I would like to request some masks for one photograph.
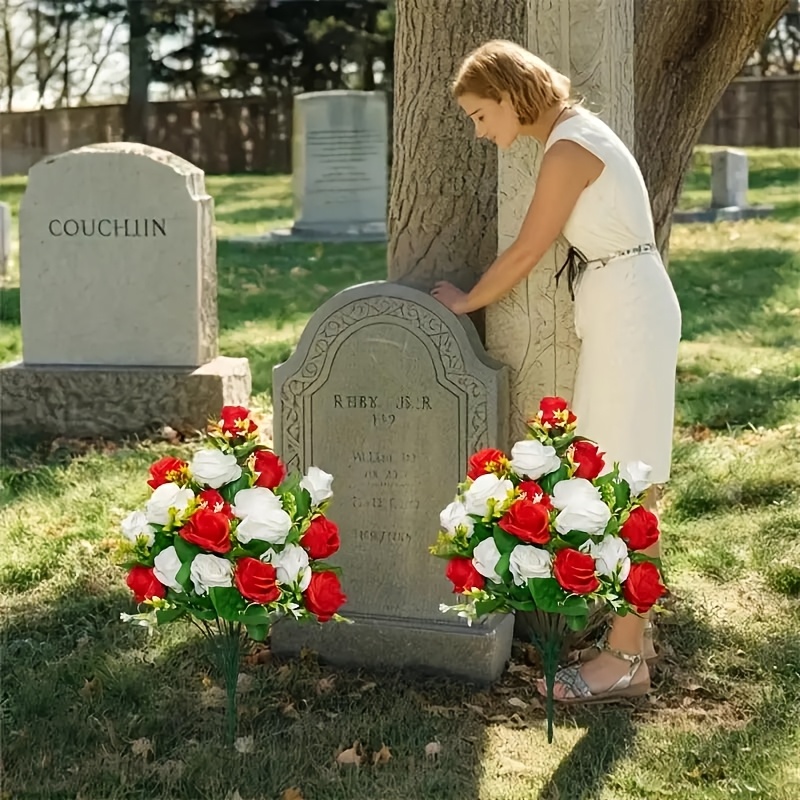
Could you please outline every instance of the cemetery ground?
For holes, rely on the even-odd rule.
[[[800,474],[800,272],[798,151],[750,151],[750,202],[776,205],[771,219],[674,227],[670,269],[684,312],[684,330],[678,378],[674,475],[663,504],[667,573],[673,593],[658,628],[663,657],[654,672],[655,691],[649,699],[626,705],[558,711],[555,743],[548,747],[527,649],[519,644],[511,669],[489,690],[440,679],[332,670],[308,654],[298,662],[277,663],[265,648],[254,649],[242,664],[239,753],[222,748],[223,695],[190,626],[169,627],[151,636],[118,620],[132,605],[115,557],[117,522],[146,498],[146,467],[161,454],[188,452],[183,441],[100,443],[59,440],[49,443],[5,442],[0,478],[0,605],[3,629],[2,752],[3,798],[305,798],[309,800],[473,800],[699,798],[796,798],[800,793]],[[289,355],[310,313],[338,289],[385,275],[384,245],[285,245],[269,248],[219,244],[221,348],[224,354],[251,358],[255,407],[269,420],[271,367]],[[219,235],[255,232],[291,221],[291,197],[288,177],[232,176],[206,179],[216,200]],[[2,292],[0,359],[19,358],[19,297],[13,276]],[[681,204],[701,207],[708,197],[708,152],[700,150]],[[24,187],[21,179],[3,179],[0,194],[16,205]],[[435,521],[421,539],[433,541]]]

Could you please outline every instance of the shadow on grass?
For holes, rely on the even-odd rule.
[[[798,318],[765,306],[770,301],[779,301],[784,297],[790,309],[796,302],[797,280],[800,269],[799,256],[791,251],[765,248],[718,251],[698,251],[688,255],[675,256],[670,262],[670,273],[683,310],[683,340],[697,340],[705,334],[732,331],[749,336],[753,344],[778,347],[796,345],[800,340]]]
[[[348,800],[357,797],[379,797],[383,800],[431,799],[454,800],[478,796],[483,724],[474,716],[455,725],[453,719],[425,711],[427,704],[458,710],[470,687],[394,674],[369,674],[327,669],[312,659],[263,666],[243,662],[241,670],[251,678],[239,696],[239,737],[252,737],[251,753],[232,752],[223,745],[224,697],[201,638],[186,636],[181,623],[158,632],[152,637],[119,621],[119,612],[130,608],[130,600],[115,592],[87,598],[69,593],[33,614],[21,607],[4,619],[4,670],[2,710],[4,725],[4,789],[16,798],[94,796],[114,800],[136,796],[185,798],[224,797],[237,790],[243,797],[278,797],[290,787],[298,787],[306,797]],[[358,741],[367,756],[361,768],[336,766],[336,754]],[[437,759],[425,759],[425,746],[436,740],[443,746]],[[386,744],[391,750],[390,762],[374,764],[372,758]]]
[[[291,219],[293,215],[293,199],[290,179],[277,184],[275,176],[261,175],[233,175],[207,178],[208,188],[215,200],[215,217],[218,222],[234,224],[263,223],[266,230],[273,221]]]
[[[676,391],[677,423],[682,426],[701,425],[713,429],[753,425],[775,428],[796,419],[800,410],[800,380],[798,376],[788,373],[765,372],[751,378],[724,374],[708,374],[707,369],[701,369],[702,378],[690,372],[680,374]]]

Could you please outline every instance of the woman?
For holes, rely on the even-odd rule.
[[[493,262],[469,294],[444,281],[436,284],[431,294],[457,314],[466,314],[498,301],[529,274],[562,232],[572,247],[559,277],[566,277],[574,299],[575,325],[581,344],[572,406],[578,417],[578,433],[599,443],[608,461],[641,462],[651,466],[651,488],[645,506],[655,511],[657,486],[669,479],[673,424],[675,376],[681,319],[677,298],[657,249],[648,195],[638,164],[621,140],[601,121],[570,101],[570,80],[521,47],[508,41],[491,41],[471,53],[462,64],[452,88],[459,105],[474,124],[477,136],[506,149],[520,136],[533,136],[544,146],[545,152],[532,201],[515,242]],[[562,702],[596,702],[647,693],[651,684],[646,659],[653,655],[651,640],[645,647],[646,620],[632,614],[615,618],[599,646],[578,652],[572,664],[559,672],[554,694]]]

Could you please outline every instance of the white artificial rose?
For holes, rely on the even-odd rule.
[[[474,548],[472,563],[477,571],[488,579],[497,583],[502,581],[501,576],[497,574],[496,568],[501,555],[493,538],[489,537]]]
[[[189,466],[190,473],[197,482],[217,490],[224,485],[237,480],[241,477],[242,470],[233,454],[227,454],[215,448],[202,449],[196,453]]]
[[[612,578],[617,573],[621,582],[627,578],[630,571],[631,563],[628,554],[628,548],[623,540],[615,536],[605,536],[600,543],[593,542],[589,543],[589,553],[595,561],[596,573]]]
[[[510,557],[510,571],[517,586],[524,586],[529,578],[552,578],[551,569],[552,557],[548,551],[531,545],[518,545],[512,551]]]
[[[238,491],[234,497],[231,509],[233,514],[240,519],[251,517],[260,519],[273,511],[282,510],[281,499],[268,488],[260,487],[254,487]]]
[[[308,491],[311,497],[312,505],[317,506],[332,496],[332,486],[333,476],[318,468],[313,466],[309,468],[307,475],[300,481],[300,487]]]
[[[155,540],[155,532],[148,522],[147,514],[141,511],[134,511],[121,521],[121,530],[123,537],[135,545],[140,537],[145,537],[147,547],[152,546]]]
[[[603,501],[599,491],[590,481],[580,478],[561,481],[555,485],[552,494],[553,507],[561,510],[554,523],[559,533],[566,534],[573,530],[593,534],[604,531],[611,517],[611,511]]]
[[[456,501],[449,504],[440,514],[440,524],[442,529],[451,535],[455,535],[460,527],[466,529],[468,537],[472,534],[473,530],[474,522],[467,512],[466,507],[463,502]]]
[[[301,591],[305,591],[311,581],[312,571],[310,566],[308,553],[301,547],[297,545],[289,545],[280,553],[270,550],[261,557],[262,561],[272,564],[276,571],[276,580],[277,584],[298,585]]]
[[[236,529],[236,537],[240,543],[245,544],[253,540],[259,540],[268,542],[272,544],[283,544],[286,540],[293,523],[289,514],[281,508],[262,511],[259,515],[248,516],[240,522]]]
[[[194,498],[194,493],[189,488],[182,488],[173,483],[165,483],[154,490],[145,507],[146,520],[151,524],[166,525],[170,522],[169,515],[170,509],[174,509],[178,517],[186,511],[189,504]]]
[[[516,443],[511,449],[511,469],[519,475],[533,480],[537,480],[542,477],[558,470],[561,465],[561,460],[552,446],[545,445],[536,440],[523,440]]]
[[[232,587],[232,563],[226,559],[215,555],[201,553],[195,556],[190,566],[190,575],[195,591],[199,595],[205,595],[211,587]]]
[[[154,575],[164,585],[178,592],[183,592],[183,588],[177,580],[177,575],[182,567],[182,564],[174,546],[170,546],[154,557]]]
[[[502,479],[493,474],[485,474],[474,480],[465,493],[464,505],[467,513],[485,517],[489,511],[489,501],[493,500],[502,503],[506,501],[514,489],[512,482],[507,479]]]
[[[633,461],[620,468],[619,474],[620,478],[629,484],[632,496],[638,496],[647,490],[652,485],[650,478],[652,470],[651,466],[641,461]]]

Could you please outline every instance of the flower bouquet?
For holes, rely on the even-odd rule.
[[[305,476],[288,476],[282,460],[258,441],[258,428],[246,407],[224,406],[219,421],[210,422],[205,444],[188,463],[175,457],[164,457],[150,467],[149,485],[153,491],[143,510],[134,511],[121,522],[126,554],[127,582],[136,602],[148,610],[135,614],[121,614],[122,619],[150,627],[185,619],[196,626],[208,639],[226,685],[228,740],[234,742],[236,728],[236,691],[243,634],[255,641],[264,641],[273,622],[280,617],[314,618],[322,622],[342,618],[336,613],[345,601],[336,571],[322,560],[337,552],[340,542],[337,526],[324,516],[331,497],[332,476],[313,466]]]
[[[441,605],[442,612],[455,611],[470,621],[494,612],[529,612],[532,642],[542,657],[547,693],[548,741],[552,741],[554,679],[568,631],[586,628],[591,606],[598,605],[617,614],[645,614],[665,592],[658,561],[641,553],[659,540],[658,518],[641,505],[643,493],[648,489],[650,468],[641,462],[607,465],[596,443],[575,434],[577,419],[561,397],[544,397],[537,415],[528,423],[529,437],[513,445],[509,459],[501,450],[485,449],[470,457],[467,480],[459,485],[456,500],[441,511],[439,537],[430,552],[448,560],[446,574],[465,601],[452,606]]]

